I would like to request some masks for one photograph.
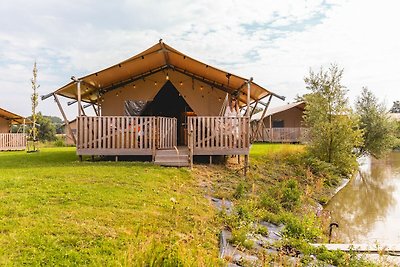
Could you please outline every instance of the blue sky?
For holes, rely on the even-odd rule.
[[[257,83],[292,101],[296,95],[306,93],[303,79],[308,73],[310,68],[317,70],[335,63],[344,69],[344,85],[348,87],[350,101],[354,102],[362,87],[367,86],[390,108],[392,101],[400,100],[400,35],[397,28],[400,23],[398,12],[400,5],[397,1],[328,0],[324,1],[210,1],[126,1],[74,0],[67,1],[45,0],[38,1],[6,0],[0,2],[0,107],[25,116],[30,114],[30,102],[32,69],[35,59],[38,65],[39,94],[46,94],[69,82],[71,76],[82,76],[116,63],[142,51],[154,44],[161,38],[169,45],[199,60],[244,77],[253,77]],[[44,114],[61,116],[54,102],[49,99],[39,103],[39,108]],[[68,107],[67,112],[70,120],[76,112],[76,107]],[[273,106],[285,103],[275,98]]]

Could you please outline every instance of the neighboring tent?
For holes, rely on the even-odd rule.
[[[305,104],[304,102],[298,102],[277,107],[271,108],[265,112],[260,112],[252,116],[251,126],[252,132],[252,140],[258,141],[281,142],[294,142],[305,141],[303,119]]]
[[[6,133],[10,131],[10,126],[13,125],[22,124],[26,123],[25,124],[31,123],[31,121],[21,116],[1,108],[0,109],[0,133]]]
[[[292,103],[276,107],[270,108],[267,110],[264,116],[264,118],[289,110],[294,108],[302,113],[303,113],[305,105],[304,101],[300,102]],[[263,113],[262,111],[257,113],[252,116],[251,121],[259,121],[261,118]]]

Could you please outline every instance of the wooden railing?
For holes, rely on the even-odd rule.
[[[24,150],[26,147],[26,134],[20,133],[0,133],[0,151],[17,150]]]
[[[188,144],[190,152],[196,155],[219,155],[242,154],[248,154],[250,144],[249,135],[249,118],[247,117],[236,118],[224,117],[215,117],[206,116],[202,117],[188,117],[189,136],[189,140]]]
[[[172,148],[177,145],[177,119],[175,118],[161,117],[157,117],[157,126],[158,130],[157,132],[158,136],[157,141],[157,148],[160,149]]]
[[[152,150],[155,150],[156,117],[140,117],[118,116],[108,116],[94,117],[82,116],[77,118],[78,127],[77,144],[77,153],[81,155],[129,155],[152,154]]]
[[[294,142],[306,142],[307,140],[307,128],[300,127],[286,128],[266,128],[264,127],[259,129],[258,133],[255,134],[255,136],[254,141],[275,142],[284,142],[282,143],[289,142],[287,143]],[[253,130],[255,129],[254,127]]]

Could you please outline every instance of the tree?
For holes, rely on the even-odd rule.
[[[392,108],[388,111],[391,113],[400,113],[400,101],[394,101],[393,104]]]
[[[378,158],[390,151],[394,144],[395,140],[395,127],[394,122],[392,122],[387,113],[384,105],[378,102],[378,100],[372,92],[365,87],[363,87],[361,96],[358,97],[356,101],[356,112],[359,117],[359,128],[363,130],[363,143],[359,147],[359,151],[360,155],[368,154]]]
[[[36,116],[37,116],[38,131],[38,136],[39,140],[46,141],[54,141],[56,138],[56,128],[54,124],[51,119],[47,116],[43,116],[40,111]]]
[[[309,76],[304,79],[307,89],[312,91],[304,97],[306,102],[304,120],[309,129],[309,141],[308,149],[312,156],[318,159],[332,164],[337,167],[342,174],[349,174],[356,165],[356,156],[354,152],[354,147],[360,145],[362,140],[362,134],[358,127],[357,119],[353,114],[351,109],[348,104],[345,87],[341,83],[343,74],[343,70],[339,69],[337,65],[331,65],[327,72],[322,69],[317,73],[310,70]]]

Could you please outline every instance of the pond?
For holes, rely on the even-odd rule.
[[[378,160],[369,158],[363,158],[360,162],[361,175],[353,179],[340,191],[331,200],[324,209],[330,211],[332,221],[339,223],[339,228],[334,229],[332,243],[363,243],[384,245],[385,244],[394,244],[400,242],[400,152],[393,152],[383,159]]]

